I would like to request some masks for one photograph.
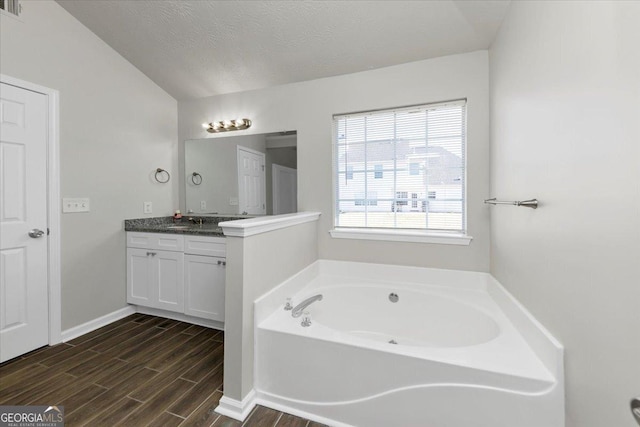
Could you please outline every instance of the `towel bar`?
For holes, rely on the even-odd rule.
[[[538,199],[532,199],[521,201],[499,201],[495,198],[491,198],[489,199],[485,199],[484,202],[486,204],[490,204],[495,205],[502,204],[528,207],[533,209],[537,209],[538,205]]]

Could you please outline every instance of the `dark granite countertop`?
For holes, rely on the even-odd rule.
[[[244,219],[244,217],[201,216],[185,216],[180,220],[174,221],[173,217],[169,216],[167,217],[141,218],[137,219],[128,219],[124,221],[125,231],[140,232],[163,233],[177,234],[200,235],[219,237],[224,237],[222,230],[218,225],[219,222],[230,221]],[[189,221],[190,217],[194,221]]]

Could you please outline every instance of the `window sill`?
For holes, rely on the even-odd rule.
[[[467,235],[456,233],[441,233],[417,230],[370,229],[350,228],[337,228],[329,231],[333,238],[390,241],[440,244],[468,246],[473,238]]]

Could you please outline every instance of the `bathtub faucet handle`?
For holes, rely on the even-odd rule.
[[[309,312],[304,312],[303,315],[303,319],[301,323],[301,326],[305,327],[309,327],[311,324],[311,317]]]
[[[292,315],[295,319],[296,318],[300,317],[308,306],[317,301],[319,301],[323,299],[323,294],[319,294],[308,298],[300,303],[292,309]]]
[[[284,308],[284,310],[289,311],[293,309],[293,305],[291,304],[292,300],[290,297],[288,298],[286,298],[286,302]]]

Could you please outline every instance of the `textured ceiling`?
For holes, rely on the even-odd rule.
[[[440,56],[489,48],[508,7],[509,1],[444,0],[440,1],[267,1],[86,0],[57,0],[64,8],[171,95],[180,100],[240,91],[355,72]]]

